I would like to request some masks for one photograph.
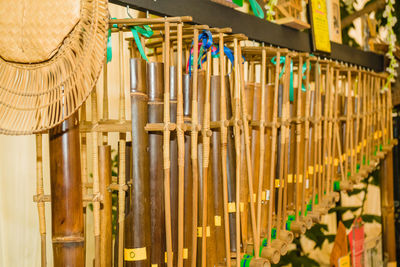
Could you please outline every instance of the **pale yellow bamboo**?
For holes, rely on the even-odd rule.
[[[244,134],[245,155],[247,170],[247,174],[249,190],[250,200],[250,214],[253,236],[255,251],[259,251],[260,241],[260,236],[257,230],[256,214],[254,200],[253,170],[252,169],[251,153],[250,136],[248,125],[249,125],[247,113],[247,109],[246,102],[247,104],[246,96],[244,90],[245,86],[243,64],[238,62],[238,67],[237,71],[239,71],[240,75],[237,79],[241,82],[238,85],[238,101],[241,97],[241,103],[239,101],[238,107],[240,108],[240,103],[241,105],[241,116],[243,121],[242,125]],[[238,46],[237,51],[238,60],[242,58],[241,50]],[[258,253],[255,253],[255,257],[258,258],[259,257]],[[240,238],[240,232],[237,232],[238,238]],[[236,152],[239,153],[239,162],[240,160],[240,150]],[[236,161],[237,169],[240,164]],[[240,137],[240,131],[238,131],[238,137]],[[239,189],[238,196],[240,196],[240,187]],[[239,256],[238,261],[241,260]],[[263,86],[265,87],[265,83]],[[262,114],[262,116],[266,114]],[[239,242],[240,245],[240,239]]]
[[[221,137],[221,157],[222,167],[221,171],[222,175],[223,191],[224,213],[224,220],[225,240],[226,262],[226,266],[231,267],[230,242],[230,234],[228,202],[227,176],[227,126],[225,122],[227,121],[226,99],[225,76],[225,67],[224,42],[224,36],[222,32],[219,35],[220,59],[220,72],[221,90],[220,109],[221,131],[220,135]]]
[[[37,133],[36,138],[36,192],[38,197],[42,196],[44,195],[43,178],[43,168],[42,145],[42,135]],[[39,228],[41,239],[41,266],[46,267],[47,263],[46,258],[46,232],[45,209],[45,202],[37,202],[38,213],[39,221]]]
[[[198,121],[198,72],[197,68],[198,56],[198,36],[199,32],[197,28],[194,31],[193,46],[194,50],[193,55],[193,71],[192,102],[192,124],[191,139],[191,152],[192,168],[193,190],[193,203],[192,240],[192,267],[196,267],[197,257],[197,236],[198,204],[198,148],[198,127],[197,129]]]
[[[183,24],[179,23],[177,26],[177,33],[178,37],[177,48],[177,110],[177,131],[178,153],[178,267],[183,267],[183,256],[184,234],[184,170],[185,150],[183,124],[184,126],[183,109],[183,99],[182,76],[182,32]]]
[[[238,60],[239,56],[238,49],[238,40],[234,37],[234,68],[235,72],[234,79],[234,92],[233,96],[234,106],[233,111],[234,121],[234,125],[233,129],[234,133],[235,151],[236,161],[235,175],[236,179],[236,211],[235,215],[236,221],[236,266],[240,267],[240,257],[241,259],[240,251],[240,220],[240,180],[239,178],[241,174],[241,157],[240,150],[241,146],[240,133],[240,127],[238,122],[240,119],[240,81],[239,64]]]
[[[170,26],[169,22],[165,22],[165,33],[164,56],[164,122],[165,126],[163,132],[163,157],[164,179],[164,191],[165,213],[166,240],[167,254],[167,267],[173,267],[172,239],[171,226],[171,216],[170,193],[170,131],[168,127],[170,120],[170,78],[170,63],[169,65],[170,57],[169,55],[170,51],[170,45],[169,34]]]

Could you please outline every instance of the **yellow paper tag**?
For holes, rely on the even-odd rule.
[[[169,262],[168,261],[168,255],[166,251],[165,253],[165,263]],[[173,251],[172,253],[172,259],[173,257]]]
[[[214,218],[215,226],[221,226],[221,216],[215,216]]]
[[[313,169],[314,171],[313,166],[309,166],[308,171],[308,172],[311,176],[314,172]]]
[[[360,153],[361,149],[361,147],[359,146],[357,146],[357,153]]]
[[[312,9],[311,15],[313,30],[315,49],[321,51],[329,53],[331,52],[331,46],[329,34],[329,27],[326,3],[325,1],[317,0],[311,0],[310,6],[312,6],[311,11]]]
[[[197,227],[197,237],[202,237],[202,227]]]
[[[261,198],[264,202],[266,199],[266,192],[264,191],[262,191]]]
[[[374,136],[375,141],[378,137],[377,132],[375,132],[374,135]]]
[[[322,174],[323,170],[323,165],[320,165],[320,171]]]
[[[188,259],[188,248],[183,248],[183,259]]]
[[[334,165],[336,168],[339,164],[339,160],[340,159],[336,158],[334,160]]]
[[[364,139],[363,144],[364,147],[366,147],[367,143],[366,139]]]
[[[280,182],[280,180],[279,179],[275,179],[275,187],[278,188],[279,188]]]
[[[234,202],[229,202],[228,205],[228,212],[231,213],[236,212],[236,203]]]
[[[243,212],[244,210],[244,203],[242,202],[239,203],[240,208],[240,212]]]
[[[302,183],[303,182],[303,178],[302,174],[299,174],[299,181],[297,182]]]
[[[288,174],[288,183],[293,183],[293,175],[292,174]]]
[[[124,250],[124,260],[127,261],[138,261],[147,260],[146,249],[144,246],[143,248],[125,249]]]
[[[207,226],[206,229],[206,237],[210,237],[211,233],[210,232],[210,226]]]
[[[340,258],[339,257],[339,262],[338,266],[341,267],[348,267],[352,266],[350,264],[350,257],[351,256],[348,255],[344,256]]]
[[[380,130],[378,133],[379,138],[383,137],[382,136],[382,132]]]
[[[158,267],[158,264],[151,264],[151,267]]]

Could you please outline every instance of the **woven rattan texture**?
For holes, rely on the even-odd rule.
[[[88,96],[94,87],[103,64],[105,54],[108,24],[108,17],[107,0],[83,0],[79,2],[80,10],[79,20],[75,26],[76,18],[72,17],[69,24],[73,28],[63,39],[61,45],[55,44],[47,46],[51,58],[43,62],[37,63],[26,63],[22,60],[17,63],[4,60],[0,57],[0,133],[7,134],[30,134],[45,131],[64,121],[76,111]],[[44,19],[49,14],[48,10],[36,10],[45,14],[36,16],[39,20],[42,16],[41,22],[34,22],[45,27],[50,28],[53,23],[52,19]],[[5,2],[14,2],[15,1],[0,0],[0,10],[9,5]],[[50,38],[52,30],[48,28],[49,32]],[[57,0],[52,3],[62,2]],[[41,52],[47,49],[41,48]],[[7,52],[1,51],[1,55]],[[59,37],[58,32],[55,36]]]

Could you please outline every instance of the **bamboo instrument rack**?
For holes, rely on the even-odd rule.
[[[91,214],[87,207],[90,202],[93,208],[94,233],[84,233],[95,237],[94,266],[229,266],[267,266],[278,263],[295,237],[302,234],[337,204],[340,190],[350,190],[368,176],[397,142],[393,137],[390,91],[381,91],[387,75],[302,53],[248,42],[246,36],[239,34],[230,34],[231,30],[191,24],[191,17],[116,19],[110,21],[111,38],[118,38],[118,47],[113,47],[113,51],[119,50],[118,66],[119,84],[118,92],[111,92],[108,86],[109,65],[104,64],[103,87],[92,93],[91,100],[80,109],[82,196],[85,213],[85,226]],[[155,107],[149,117],[139,114],[126,115],[130,110],[128,90],[125,86],[126,77],[125,64],[130,58],[141,61],[145,67],[141,70],[149,75],[149,63],[144,62],[138,45],[142,46],[148,61],[157,64],[157,93],[151,95],[145,90],[135,95]],[[126,224],[127,207],[138,207],[150,199],[160,202],[148,204],[150,224],[140,235],[159,238],[161,244],[144,243],[139,247],[126,247],[127,231],[137,231]],[[37,202],[41,236],[42,266],[46,266],[45,219],[44,203],[52,200],[43,190],[42,137],[37,134],[37,193],[32,199]],[[145,149],[155,158],[143,162],[153,169],[143,178],[133,174],[137,167],[131,160],[144,155],[131,155],[128,141],[144,142],[130,132],[139,119],[145,126],[138,129],[144,137],[156,141],[157,146],[150,145]],[[113,242],[111,219],[111,193],[118,195],[118,229]],[[150,38],[140,34],[140,42],[123,34],[144,25],[150,26],[155,33]],[[118,172],[115,177],[111,177],[111,147],[117,148]],[[156,192],[142,191],[136,199],[135,179],[140,179]],[[117,118],[111,118],[110,109],[116,105],[118,112]],[[109,133],[118,133],[118,143],[110,141]],[[118,103],[111,103],[111,93],[118,95]],[[153,80],[146,78],[147,87],[154,86]],[[162,225],[161,229],[155,229],[153,225]],[[160,162],[151,167],[149,162]],[[97,106],[101,102],[102,112]]]

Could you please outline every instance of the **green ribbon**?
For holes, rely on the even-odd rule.
[[[384,150],[383,149],[383,145],[381,143],[379,149],[380,147],[380,151]]]
[[[140,34],[144,36],[149,38],[150,37],[153,35],[153,32],[150,26],[146,25],[143,25],[143,28],[139,26],[130,27],[132,34],[138,49],[140,54],[141,54],[142,58],[148,61],[148,60],[144,51],[139,35]]]
[[[251,6],[252,10],[256,17],[261,18],[259,19],[264,19],[264,14],[263,10],[256,0],[249,0],[249,2]]]
[[[291,59],[290,62],[290,86],[289,97],[290,101],[294,101],[294,92],[293,75],[293,63]],[[283,67],[279,75],[279,79],[281,79],[285,71],[286,62],[286,58],[282,56],[281,56],[279,60],[280,60],[280,64],[283,64]],[[276,56],[272,58],[271,61],[275,66],[276,64]]]
[[[334,186],[334,191],[340,191],[340,181],[334,181],[333,188]]]

